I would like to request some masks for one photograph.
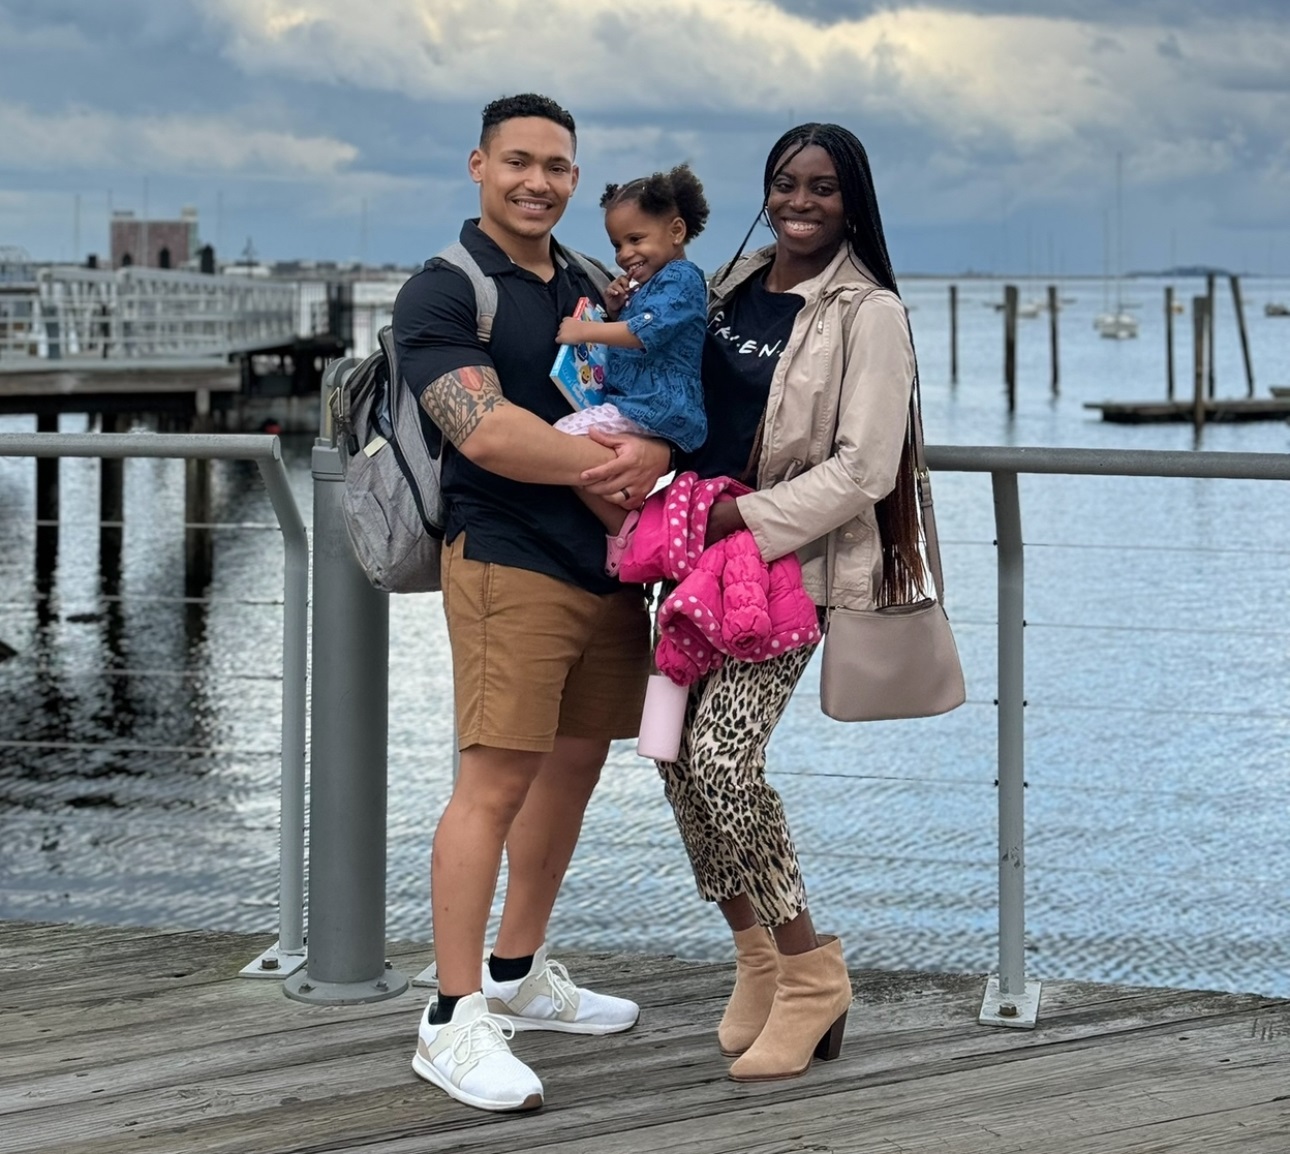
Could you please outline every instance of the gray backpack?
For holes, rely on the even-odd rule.
[[[442,436],[437,447],[427,443],[417,399],[400,374],[391,327],[386,325],[378,335],[378,349],[360,362],[331,396],[330,404],[346,478],[340,507],[355,556],[373,586],[388,593],[440,591],[440,557],[447,516],[440,480],[443,457]],[[484,345],[489,341],[498,298],[496,286],[460,242],[448,246],[426,265],[449,264],[469,279],[475,296],[478,340]],[[602,293],[610,280],[606,270],[591,258],[567,249],[557,249],[557,263],[566,268],[568,256]]]

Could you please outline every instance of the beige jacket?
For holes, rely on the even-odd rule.
[[[905,307],[897,295],[880,287],[844,246],[823,273],[791,290],[805,298],[771,382],[757,472],[757,492],[738,498],[738,508],[767,562],[795,550],[802,565],[804,587],[817,605],[825,604],[825,557],[828,534],[834,536],[833,604],[851,608],[872,608],[881,580],[881,551],[874,505],[893,489],[904,440],[915,366]],[[773,246],[746,256],[723,282],[717,275],[709,312],[726,302],[739,284],[771,261]],[[854,309],[848,332],[843,319]]]

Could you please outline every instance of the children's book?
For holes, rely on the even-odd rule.
[[[600,404],[604,401],[605,366],[608,349],[604,344],[586,343],[575,345],[561,345],[551,369],[550,377],[576,411]],[[604,310],[584,297],[579,300],[574,315],[585,321],[603,322],[605,318]]]

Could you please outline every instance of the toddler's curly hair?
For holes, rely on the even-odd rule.
[[[600,207],[606,211],[624,202],[635,201],[646,214],[658,217],[679,216],[685,225],[687,240],[694,240],[703,230],[710,215],[702,184],[687,164],[681,164],[666,172],[659,172],[621,184],[608,183],[600,200]]]

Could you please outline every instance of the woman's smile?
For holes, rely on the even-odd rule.
[[[819,145],[809,145],[796,152],[790,152],[776,172],[768,190],[767,211],[780,245],[780,256],[805,262],[817,272],[830,260],[845,236],[845,213],[838,174],[832,158]]]

